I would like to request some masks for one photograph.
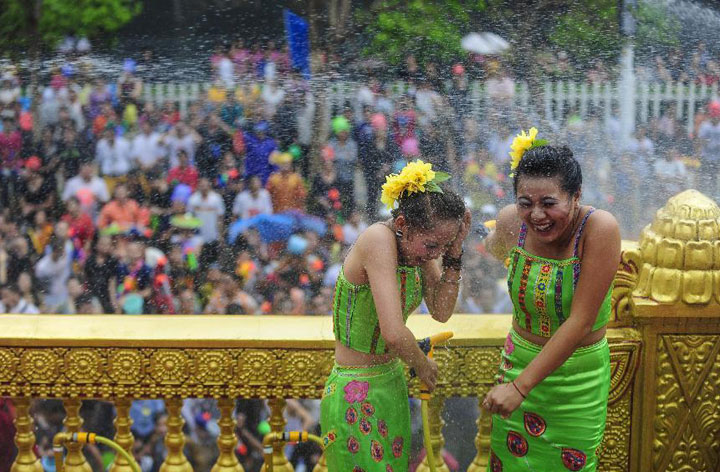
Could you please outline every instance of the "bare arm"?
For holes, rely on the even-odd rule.
[[[433,390],[437,375],[437,365],[426,357],[418,346],[414,334],[406,327],[402,314],[396,271],[398,266],[396,245],[393,234],[386,228],[376,224],[364,232],[356,243],[356,248],[359,252],[360,261],[367,275],[371,289],[378,317],[381,335],[391,351],[395,353],[409,366],[415,369],[419,377]]]
[[[449,267],[442,268],[439,260],[432,260],[423,265],[423,277],[425,300],[434,319],[444,323],[450,318],[456,305],[461,275],[459,270]],[[462,256],[463,249],[462,245],[468,233],[471,221],[470,211],[466,210],[461,226],[455,239],[445,253],[452,258],[458,258]]]
[[[516,209],[514,203],[503,208],[499,213],[496,222],[496,226],[484,240],[484,244],[487,250],[498,260],[503,261],[507,256],[508,252],[512,246],[509,241],[513,242],[517,240],[519,223]]]

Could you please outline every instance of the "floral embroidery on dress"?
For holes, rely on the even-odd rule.
[[[362,402],[361,409],[362,413],[366,416],[371,416],[375,413],[375,409],[372,404],[368,402],[364,402],[363,404]]]
[[[352,471],[353,472],[365,472],[365,470],[359,466],[355,466]]]
[[[377,429],[379,434],[383,437],[387,437],[388,433],[387,425],[385,421],[383,420],[378,420],[377,425]]]
[[[377,462],[379,462],[383,459],[384,453],[383,447],[382,446],[378,441],[372,440],[371,443],[371,455],[373,459]]]
[[[324,447],[326,448],[333,443],[336,439],[336,435],[335,430],[333,430],[324,435],[322,439]]]
[[[507,446],[509,450],[513,455],[517,457],[521,457],[525,456],[528,452],[528,442],[521,434],[514,431],[509,431],[507,435]]]
[[[393,455],[395,458],[399,458],[402,455],[403,451],[404,440],[403,437],[399,436],[393,440],[392,447]]]
[[[502,464],[500,460],[495,453],[491,449],[490,454],[490,472],[502,472]]]
[[[344,398],[348,403],[363,402],[367,397],[369,389],[369,382],[365,381],[360,381],[354,380],[345,385],[344,390],[345,394]]]
[[[504,348],[505,354],[509,356],[510,355],[514,352],[515,347],[510,334],[509,332],[508,334],[505,341]]]
[[[347,441],[347,445],[348,451],[352,453],[352,454],[356,454],[359,451],[360,445],[358,441],[355,437],[351,436],[350,436]]]
[[[360,419],[359,426],[360,431],[365,435],[369,435],[372,430],[372,427],[370,423],[367,419],[363,417],[363,418]]]
[[[579,471],[585,466],[586,462],[586,455],[581,451],[576,449],[568,448],[563,448],[561,457],[563,463],[566,468],[574,472]]]
[[[391,465],[387,464],[385,470],[387,472],[394,472],[394,471]]]
[[[524,423],[527,433],[534,437],[538,437],[542,435],[546,430],[546,423],[543,418],[534,413],[526,412],[524,414]]]
[[[336,389],[336,385],[337,384],[334,383],[327,385],[323,391],[322,398],[326,398],[325,397],[335,393]]]
[[[356,423],[358,418],[358,415],[355,409],[351,406],[346,410],[346,414],[345,417],[348,424],[352,425]]]

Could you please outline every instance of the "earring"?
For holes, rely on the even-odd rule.
[[[398,238],[402,238],[403,234],[404,233],[400,230],[396,230],[396,232],[395,233]]]

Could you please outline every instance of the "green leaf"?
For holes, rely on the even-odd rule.
[[[532,149],[536,147],[549,145],[547,139],[535,139],[529,149]]]
[[[440,183],[450,179],[451,175],[447,173],[442,171],[435,171],[435,177],[432,182],[433,183]]]
[[[442,189],[439,187],[435,181],[431,181],[433,182],[429,182],[426,186],[426,188],[428,192],[439,193],[444,193]]]

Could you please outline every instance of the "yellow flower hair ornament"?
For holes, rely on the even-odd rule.
[[[381,200],[391,211],[395,206],[397,201],[404,193],[411,194],[416,193],[433,192],[444,193],[438,184],[450,178],[449,174],[439,171],[432,171],[432,163],[426,163],[421,160],[417,160],[407,164],[399,174],[391,174],[386,177],[386,181],[382,188]]]
[[[517,168],[525,152],[528,150],[538,146],[547,145],[547,140],[543,139],[536,139],[538,131],[535,127],[531,127],[527,135],[523,129],[520,134],[516,135],[511,145],[511,151],[509,154],[511,158],[510,170],[513,171]],[[514,177],[514,172],[511,172],[510,177]]]

